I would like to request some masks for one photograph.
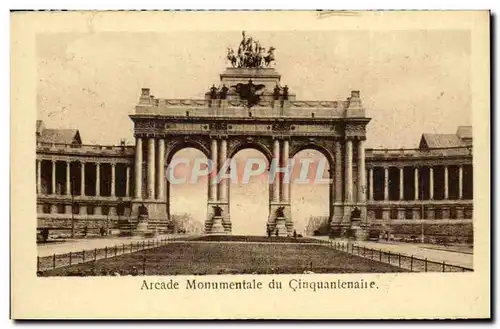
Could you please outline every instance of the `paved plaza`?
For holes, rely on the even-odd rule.
[[[473,254],[469,253],[443,250],[434,249],[439,246],[424,244],[403,243],[379,241],[380,242],[370,241],[357,241],[354,243],[362,247],[394,253],[399,253],[406,256],[412,256],[436,262],[444,262],[447,264],[470,268],[473,268]],[[315,237],[322,240],[328,240],[328,237]],[[336,240],[338,242],[349,242],[346,240]]]
[[[72,252],[79,252],[83,250],[90,250],[108,247],[113,247],[116,245],[135,243],[149,240],[172,239],[178,239],[189,236],[185,235],[177,234],[167,234],[165,235],[158,235],[153,238],[147,238],[139,236],[127,237],[113,237],[82,239],[73,239],[62,242],[55,242],[43,244],[39,244],[37,247],[38,252],[38,256],[42,257],[67,253]]]

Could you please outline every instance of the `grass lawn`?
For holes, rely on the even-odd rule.
[[[42,276],[93,275],[113,275],[116,271],[122,275],[128,275],[143,274],[143,267],[146,275],[190,275],[223,274],[297,274],[309,271],[316,273],[367,273],[400,272],[405,271],[396,267],[334,250],[326,246],[307,244],[283,244],[235,243],[193,242],[185,242],[173,243],[153,249],[82,264],[46,271]]]
[[[190,240],[201,241],[223,241],[246,242],[262,242],[285,243],[316,243],[320,242],[317,239],[300,237],[302,238],[285,237],[273,236],[268,237],[266,236],[255,236],[233,235],[204,235]]]

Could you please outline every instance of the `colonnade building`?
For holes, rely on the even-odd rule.
[[[331,176],[328,224],[332,231],[349,227],[353,210],[357,208],[366,227],[379,227],[386,230],[402,225],[406,228],[425,224],[444,223],[450,227],[471,226],[473,204],[472,127],[459,126],[455,134],[422,134],[418,149],[365,149],[366,131],[369,126],[359,91],[354,90],[345,100],[329,101],[299,101],[296,95],[281,84],[281,77],[274,68],[231,67],[220,75],[220,87],[211,87],[203,99],[161,99],[154,97],[148,88],[142,89],[135,113],[129,116],[134,123],[135,146],[84,145],[78,130],[48,129],[40,119],[36,125],[37,211],[38,227],[70,230],[108,228],[115,228],[120,219],[126,219],[132,224],[137,221],[140,206],[147,210],[150,225],[161,229],[169,226],[170,185],[165,171],[175,152],[187,147],[199,149],[220,171],[222,163],[244,148],[253,148],[263,152],[270,164],[274,158],[280,166],[286,166],[290,158],[304,149],[313,149],[322,153],[329,163]],[[208,179],[207,217],[203,219],[206,233],[231,233],[230,186],[226,178],[218,182]],[[269,213],[266,223],[267,229],[278,230],[281,236],[294,231],[294,220],[291,215],[290,185],[278,174],[269,186]],[[216,228],[215,217],[221,217],[221,227]]]

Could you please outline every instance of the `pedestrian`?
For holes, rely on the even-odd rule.
[[[293,235],[294,239],[298,238],[297,237],[297,234],[296,230],[294,230]]]

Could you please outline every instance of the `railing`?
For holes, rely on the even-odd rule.
[[[105,259],[154,248],[184,239],[186,237],[168,237],[159,239],[147,240],[119,244],[102,248],[86,249],[76,252],[72,252],[61,254],[55,254],[43,257],[37,256],[37,273],[73,265],[97,261],[95,260]]]
[[[438,262],[413,256],[403,255],[399,253],[392,253],[392,252],[368,248],[351,243],[330,241],[324,241],[326,245],[331,247],[336,250],[354,255],[384,263],[413,272],[471,272],[473,269],[456,265],[448,264],[445,262]]]
[[[118,256],[146,250],[166,245],[170,243],[182,241],[186,237],[172,237],[153,240],[146,240],[116,245],[109,247],[90,249],[62,254],[54,254],[50,256],[41,257],[37,256],[37,273],[40,275],[45,271],[66,267],[78,264],[93,262],[102,259],[106,259]],[[338,242],[330,240],[318,240],[315,244],[326,246],[338,251],[397,267],[412,272],[471,272],[473,269],[456,265],[448,264],[444,262],[438,262],[422,258],[384,251],[360,246],[350,242]],[[145,272],[145,264],[147,260],[145,252],[143,255],[143,275]]]
[[[113,145],[100,145],[78,144],[49,143],[43,142],[36,142],[37,150],[58,151],[77,153],[93,152],[102,153],[110,152],[113,153],[132,152],[136,147],[132,145],[119,145],[121,146]]]
[[[450,147],[427,149],[419,149],[421,148],[413,149],[366,149],[366,157],[394,157],[392,156],[414,157],[444,156],[461,155],[472,155],[473,146],[461,146],[459,147]]]

